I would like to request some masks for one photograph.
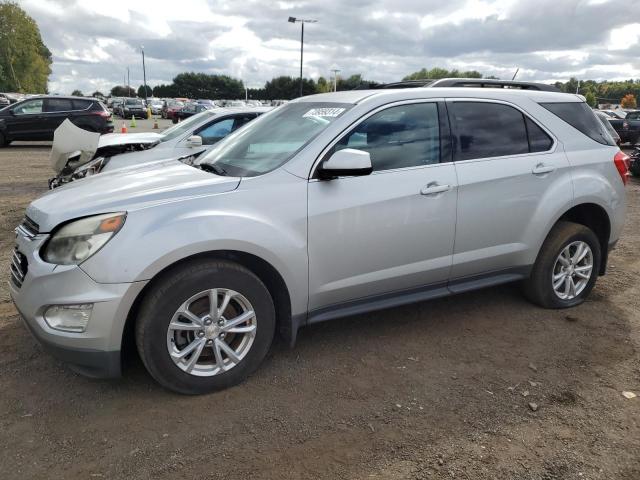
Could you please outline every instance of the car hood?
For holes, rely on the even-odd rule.
[[[41,232],[48,232],[61,223],[76,218],[96,214],[139,209],[174,201],[186,200],[191,198],[222,193],[235,190],[240,182],[240,178],[219,176],[187,165],[177,160],[170,160],[165,162],[142,165],[138,168],[127,169],[104,173],[66,184],[45,194],[31,203],[27,208],[26,215],[39,225]]]
[[[145,145],[150,146],[160,141],[161,135],[157,133],[110,134],[102,135],[82,129],[74,125],[68,118],[54,132],[54,139],[49,161],[54,172],[58,174],[68,166],[72,170],[76,169],[89,161],[102,152],[109,150],[113,152],[114,148],[130,145],[139,145],[143,150]]]

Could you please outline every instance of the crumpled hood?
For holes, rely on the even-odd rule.
[[[165,162],[142,165],[138,168],[107,172],[70,183],[49,192],[35,200],[27,207],[26,214],[39,225],[41,232],[49,232],[57,225],[68,220],[89,215],[119,211],[129,211],[169,202],[188,199],[199,196],[216,194],[235,190],[240,182],[240,178],[219,176],[187,165],[177,160],[170,160]]]
[[[71,160],[70,166],[75,169],[93,159],[96,153],[100,154],[100,149],[122,145],[139,144],[152,144],[159,141],[161,135],[153,132],[124,134],[117,133],[101,135],[97,133],[87,131],[75,125],[67,118],[54,132],[54,139],[49,161],[52,168],[56,174],[60,173]]]
[[[109,146],[130,144],[135,143],[153,143],[157,141],[163,136],[158,133],[152,132],[143,132],[139,133],[115,133],[105,134],[100,137],[98,145],[98,148]]]

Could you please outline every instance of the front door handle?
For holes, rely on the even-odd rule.
[[[425,186],[420,190],[421,195],[433,195],[445,192],[451,189],[451,185],[441,185],[435,182],[432,182]]]
[[[546,165],[542,163],[538,163],[532,170],[532,173],[536,175],[540,175],[549,173],[553,172],[556,168],[555,166],[550,165]]]

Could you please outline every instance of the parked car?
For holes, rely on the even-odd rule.
[[[617,109],[613,110],[599,110],[611,116],[612,117],[619,119],[623,119],[626,117],[627,113],[626,111],[620,109]]]
[[[0,107],[3,107],[12,104],[16,103],[21,100],[25,98],[24,95],[17,93],[0,93]]]
[[[381,90],[357,90],[301,97],[260,117],[224,139],[192,166],[177,160],[92,177],[52,191],[30,203],[18,231],[11,269],[10,294],[27,325],[44,346],[85,373],[106,376],[119,375],[121,345],[133,338],[147,370],[163,387],[193,395],[238,384],[261,364],[277,331],[292,345],[300,326],[519,280],[529,300],[547,309],[581,305],[606,269],[608,254],[618,241],[624,221],[628,157],[621,152],[586,103],[577,96],[543,91],[489,88],[412,88]]]
[[[139,119],[143,118],[147,118],[147,110],[143,100],[138,98],[125,98],[121,108],[121,115],[123,119],[135,117]]]
[[[625,118],[622,123],[622,127],[619,132],[621,139],[623,143],[630,143],[632,146],[636,144],[640,138],[640,111],[632,111],[628,112]]]
[[[52,140],[54,131],[65,119],[69,119],[73,124],[87,131],[102,133],[109,133],[113,131],[113,124],[111,118],[111,114],[100,101],[90,98],[54,96],[41,96],[21,101],[0,110],[0,147],[5,146],[15,140]]]
[[[75,127],[62,125],[56,132],[50,160],[51,165],[57,175],[49,182],[50,188],[55,188],[64,184],[96,174],[139,165],[145,163],[181,158],[185,162],[194,160],[227,135],[271,109],[264,106],[240,109],[224,109],[206,110],[157,134],[153,132],[104,135],[98,138]]]
[[[185,103],[183,101],[175,100],[166,101],[161,112],[161,117],[165,119],[173,119],[176,112],[180,110],[184,107]]]
[[[602,111],[594,110],[594,112],[603,124],[617,145],[621,145],[621,139],[619,135],[613,126],[615,122],[621,121],[620,119],[612,117],[604,112]]]
[[[210,110],[214,108],[214,106],[210,104],[188,103],[179,110],[175,111],[172,117],[172,121],[174,124],[184,120],[200,113],[206,110]]]
[[[163,101],[159,99],[154,98],[148,100],[148,104],[150,108],[153,115],[157,115],[161,114],[161,113],[164,103]]]

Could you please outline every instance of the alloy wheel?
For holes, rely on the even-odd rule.
[[[587,286],[593,273],[593,266],[594,264],[593,253],[590,247],[586,242],[580,241],[575,241],[565,246],[556,259],[552,273],[552,285],[555,293],[561,300],[571,300],[580,295]]]

